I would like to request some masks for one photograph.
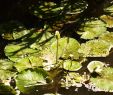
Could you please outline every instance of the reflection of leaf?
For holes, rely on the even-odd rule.
[[[103,15],[100,17],[107,25],[106,26],[110,28],[112,28],[113,26],[113,17],[107,15]]]
[[[90,80],[92,84],[93,82],[93,84],[97,89],[98,90],[109,92],[113,92],[113,68],[107,67],[106,67],[99,73],[100,77],[93,78],[93,76]]]
[[[5,80],[9,78],[14,76],[16,74],[14,72],[7,70],[0,70],[0,78],[1,80]]]
[[[16,93],[14,89],[10,86],[5,85],[1,83],[0,84],[0,95],[16,95]]]
[[[99,61],[91,61],[88,65],[87,67],[88,69],[91,73],[94,72],[100,72],[103,68],[105,65],[103,62]]]
[[[99,38],[106,41],[112,45],[113,45],[113,32],[106,32],[108,33],[103,33]]]
[[[99,36],[103,33],[107,31],[106,30],[105,23],[100,20],[93,20],[85,22],[85,24],[82,24],[82,25],[79,31],[78,32],[79,35],[81,35],[81,38],[86,39],[92,39]]]
[[[79,53],[83,54],[83,56],[88,57],[105,57],[110,54],[109,53],[109,52],[111,48],[111,45],[105,41],[103,40],[89,40],[91,41],[87,41],[86,43],[81,44],[81,46],[79,50],[78,49]]]
[[[29,87],[32,87],[36,85],[41,85],[46,84],[46,80],[47,74],[43,69],[36,69],[32,70],[29,70],[23,71],[17,75],[16,80],[17,87],[18,87],[20,91],[25,92],[29,91]]]
[[[64,37],[66,38],[62,38],[58,40],[58,59],[60,57],[67,58],[71,55],[73,55],[74,59],[78,59],[79,55],[78,53],[78,49],[80,46],[80,45],[77,40],[73,39],[74,38],[70,38]],[[57,45],[57,41],[55,41],[51,46],[51,50],[56,57]]]
[[[65,60],[63,64],[63,68],[70,71],[76,71],[80,69],[82,67],[80,62],[68,60]]]

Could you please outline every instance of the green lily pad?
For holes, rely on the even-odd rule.
[[[63,68],[70,71],[75,71],[79,70],[82,66],[80,62],[68,60],[65,60],[63,64]]]
[[[113,68],[107,67],[106,67],[98,74],[101,75],[95,78],[92,77],[90,80],[91,82],[95,87],[96,89],[97,87],[97,90],[109,92],[113,92]]]
[[[83,24],[82,24],[80,29],[77,33],[82,36],[80,37],[83,39],[93,39],[99,36],[103,33],[106,32],[106,28],[107,30],[106,25],[106,24],[100,20],[90,20],[92,21],[87,21]]]
[[[38,56],[28,56],[30,57],[21,58],[18,60],[17,61],[14,66],[15,66],[18,71],[19,72],[20,72],[26,69],[30,68],[34,68],[42,66],[43,61],[40,57],[39,59]]]
[[[50,45],[54,40],[54,36],[50,33],[49,32],[45,32],[41,31],[43,32],[39,32],[35,31],[37,32],[33,32],[31,36],[30,36],[25,39],[22,40],[26,42],[29,44],[30,42],[30,48],[35,49],[42,50],[43,47],[46,46]]]
[[[105,41],[106,41],[112,45],[113,45],[113,32],[109,32],[102,34],[99,38]]]
[[[106,27],[111,28],[113,28],[113,17],[108,15],[103,15],[99,17],[101,18],[100,19],[106,23]]]
[[[9,40],[13,40],[18,39],[24,36],[30,32],[30,31],[26,29],[23,25],[24,24],[19,23],[21,22],[15,21],[9,21],[9,22],[1,24],[0,26],[0,30],[3,38]]]
[[[46,79],[47,75],[46,71],[45,71],[42,69],[38,69],[40,68],[36,69],[30,70],[29,69],[25,71],[23,71],[17,75],[16,80],[16,84],[19,90],[26,93],[31,91],[29,90],[33,88],[31,87],[38,85],[42,85],[46,84]]]
[[[22,43],[18,44],[10,44],[6,46],[4,52],[5,50],[5,55],[11,60],[15,62],[19,59],[22,58],[23,58],[30,55],[38,52],[38,51],[30,48],[26,46],[25,47],[25,43]]]
[[[66,38],[62,38],[58,40],[58,49],[57,46],[57,41],[53,42],[51,46],[51,50],[54,55],[56,56],[56,54],[58,57],[58,58],[62,57],[63,58],[69,58],[70,56],[70,54],[71,56],[72,54],[74,59],[78,59],[79,57],[78,48],[79,50],[80,45],[78,41],[72,38],[64,37]],[[57,51],[58,51],[58,55],[57,55]]]
[[[80,49],[78,50],[80,54],[81,53],[84,57],[105,57],[109,55],[109,52],[112,47],[111,46],[109,43],[103,40],[92,40],[88,41],[86,43],[82,43]]]
[[[1,80],[5,80],[14,76],[15,74],[16,73],[8,70],[6,70],[0,69],[0,78]]]
[[[0,60],[0,69],[7,70],[11,70],[13,68],[13,64],[15,64],[11,61],[6,59],[4,60]]]
[[[99,73],[97,72],[101,72],[105,65],[106,64],[100,61],[91,61],[88,65],[87,67],[88,69],[91,73],[95,72]]]

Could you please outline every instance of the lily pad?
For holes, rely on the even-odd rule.
[[[99,90],[100,91],[113,92],[113,68],[107,67],[105,68],[98,74],[101,75],[95,78],[92,77],[90,80],[91,82],[95,87],[96,90],[97,88],[97,92]]]
[[[11,61],[6,59],[2,60],[0,60],[0,69],[7,70],[11,70],[13,68],[13,64],[15,64]]]
[[[78,50],[80,54],[81,53],[84,57],[105,57],[109,55],[109,52],[112,47],[111,46],[109,43],[103,40],[97,40],[99,39],[95,40],[91,40],[86,42],[87,43],[82,43],[80,49]]]
[[[15,62],[19,59],[22,58],[23,58],[30,55],[31,54],[37,53],[39,51],[29,48],[28,45],[27,47],[25,43],[21,43],[19,44],[10,44],[6,46],[4,52],[5,50],[5,55],[11,60]]]
[[[29,44],[30,44],[30,48],[34,49],[38,49],[39,50],[40,49],[41,51],[43,47],[46,46],[50,45],[54,40],[54,37],[51,33],[42,31],[43,32],[39,32],[35,31],[37,32],[33,32],[31,36],[30,36],[25,39],[22,40],[26,42]]]
[[[29,70],[29,69],[25,71],[23,71],[17,75],[16,80],[16,84],[20,91],[25,92],[26,93],[30,91],[28,90],[33,88],[31,87],[38,85],[42,85],[46,84],[46,79],[47,75],[46,71],[45,71],[42,69],[38,68],[38,69]]]
[[[106,41],[112,45],[113,45],[113,32],[109,32],[102,34],[99,38],[105,41]]]
[[[0,73],[0,78],[1,80],[5,80],[14,76],[15,74],[16,73],[8,70],[2,70],[1,68]]]
[[[75,71],[79,70],[82,66],[80,62],[68,60],[65,60],[63,64],[63,68],[70,71]]]
[[[58,56],[58,58],[61,58],[59,57],[64,58],[69,58],[71,54],[72,56],[73,54],[73,59],[78,59],[79,57],[78,48],[79,50],[80,45],[78,41],[76,39],[65,37],[66,38],[62,38],[58,40],[58,44],[57,41],[53,42],[51,46],[51,50],[52,52],[55,56]],[[58,55],[57,54],[57,50],[58,51]]]
[[[101,72],[105,65],[106,64],[100,61],[91,61],[88,65],[87,67],[90,72],[91,73],[96,72],[98,72],[96,73]]]
[[[103,21],[99,20],[89,20],[91,21],[86,21],[86,22],[82,24],[80,29],[77,33],[82,36],[80,37],[83,39],[93,39],[99,36],[103,33],[106,32],[106,28],[107,30],[106,25]]]
[[[42,66],[43,60],[42,59],[37,57],[38,56],[28,56],[30,57],[21,58],[18,60],[17,61],[14,66],[15,66],[18,71],[19,72],[20,72],[26,69],[31,68],[36,68],[37,66],[37,68],[41,66]]]
[[[100,16],[100,19],[104,21],[106,23],[106,27],[111,28],[113,28],[113,17],[108,15],[104,15]]]

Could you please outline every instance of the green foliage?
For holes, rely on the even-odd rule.
[[[39,69],[35,69],[31,70],[33,69],[29,70],[30,69],[20,72],[16,78],[16,84],[20,91],[28,93],[26,92],[29,91],[33,86],[38,85],[42,85],[46,84],[46,80],[47,74],[43,69],[37,68]]]
[[[113,68],[107,67],[103,69],[99,74],[101,76],[94,78],[93,77],[90,79],[93,84],[94,84],[96,88],[100,89],[101,91],[112,92],[113,90],[113,79],[112,81],[113,77]]]
[[[105,57],[110,54],[109,53],[109,52],[111,48],[111,45],[107,42],[103,40],[91,40],[89,41],[85,42],[87,43],[82,43],[80,49],[79,48],[79,53],[80,53],[85,57]]]
[[[105,30],[108,29],[104,26],[106,26],[104,22],[100,21],[102,20],[94,19],[95,20],[91,19],[93,20],[89,20],[82,24],[81,23],[81,27],[77,33],[82,36],[81,37],[81,38],[86,39],[93,39],[99,36],[103,33],[107,31]]]
[[[77,88],[83,85],[94,86],[96,91],[100,91],[113,92],[113,69],[111,66],[107,67],[106,63],[112,64],[107,59],[111,56],[112,52],[113,42],[113,35],[112,31],[113,25],[113,2],[104,0],[102,4],[100,0],[59,0],[54,1],[37,0],[37,1],[27,5],[24,7],[29,8],[25,12],[29,11],[30,15],[37,18],[39,22],[34,23],[38,25],[41,23],[41,27],[36,27],[30,28],[26,27],[18,21],[11,20],[5,23],[0,24],[0,34],[2,38],[6,43],[4,49],[5,57],[7,58],[0,59],[0,94],[4,94],[9,95],[9,94],[14,95],[17,90],[16,87],[20,91],[20,95],[24,93],[40,94],[40,91],[43,95],[47,95],[43,92],[51,91],[49,90],[55,91],[56,95],[58,90],[62,87],[66,88],[70,88],[73,86]],[[6,81],[7,79],[10,86],[6,86]],[[22,1],[17,3],[19,4],[24,1],[20,0]],[[23,5],[18,7],[23,8]],[[103,62],[98,61],[102,59]],[[97,6],[99,2],[100,6]],[[0,44],[2,47],[2,41]],[[13,88],[12,85],[16,85]],[[46,89],[48,91],[42,91]],[[3,92],[6,91],[7,93]],[[89,70],[89,72],[86,71]]]

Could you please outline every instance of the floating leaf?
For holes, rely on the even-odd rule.
[[[51,49],[52,53],[56,56],[57,50],[58,50],[58,56],[57,54],[58,58],[62,57],[65,58],[69,58],[71,54],[72,55],[73,55],[74,60],[75,59],[78,59],[79,57],[78,50],[80,46],[79,42],[76,40],[72,38],[64,37],[66,38],[62,38],[58,40],[58,49],[57,47],[57,41],[56,41],[51,45]]]
[[[98,74],[101,75],[95,78],[92,77],[90,80],[93,85],[96,86],[94,87],[98,89],[97,90],[109,92],[113,92],[113,68],[107,67],[103,68],[105,69],[101,69],[103,70]]]
[[[111,48],[111,45],[107,42],[103,40],[91,40],[89,41],[85,42],[87,43],[82,43],[80,49],[78,50],[80,54],[81,53],[84,57],[105,57],[110,54],[109,53],[109,52]]]
[[[8,70],[0,70],[0,78],[1,80],[5,80],[14,76],[15,74],[16,73]]]
[[[13,62],[9,61],[11,60],[4,59],[6,60],[0,60],[0,69],[6,70],[8,70],[6,69],[11,70],[13,66]]]
[[[80,29],[77,33],[82,36],[81,37],[81,38],[86,39],[94,39],[94,38],[99,36],[103,33],[106,32],[106,24],[100,20],[90,20],[92,21],[87,21],[83,24],[82,24]]]
[[[82,66],[80,62],[68,60],[65,60],[63,64],[63,68],[70,71],[75,71],[79,70]]]
[[[100,61],[91,61],[88,65],[87,67],[88,69],[91,73],[95,72],[99,73],[97,72],[101,72],[105,65],[106,64]]]
[[[26,92],[29,92],[29,87],[31,89],[33,86],[38,85],[42,85],[46,84],[46,81],[47,73],[42,69],[37,68],[39,69],[29,70],[29,69],[25,71],[23,71],[17,75],[16,80],[16,84],[20,91],[28,93]]]
[[[41,66],[42,66],[43,60],[42,59],[37,57],[38,56],[32,56],[31,54],[31,56],[23,58],[21,58],[18,60],[17,61],[14,66],[15,66],[18,71],[20,72],[26,69],[31,68],[35,68]]]
[[[27,42],[29,44],[30,42],[30,48],[35,49],[39,49],[37,50],[41,49],[41,51],[43,47],[46,46],[50,45],[54,40],[54,38],[52,37],[54,37],[51,33],[42,31],[43,32],[36,32],[38,31],[34,32],[31,36],[26,38],[27,39],[23,39],[23,41]]]
[[[18,60],[18,59],[23,58],[30,55],[38,52],[37,50],[31,49],[25,46],[25,43],[20,43],[22,44],[10,44],[5,47],[5,55],[11,60],[15,62]]]
[[[108,15],[102,15],[100,18],[106,23],[106,27],[112,28],[113,26],[113,17]]]
[[[109,32],[107,33],[103,33],[99,38],[106,41],[112,45],[113,45],[113,32]]]

